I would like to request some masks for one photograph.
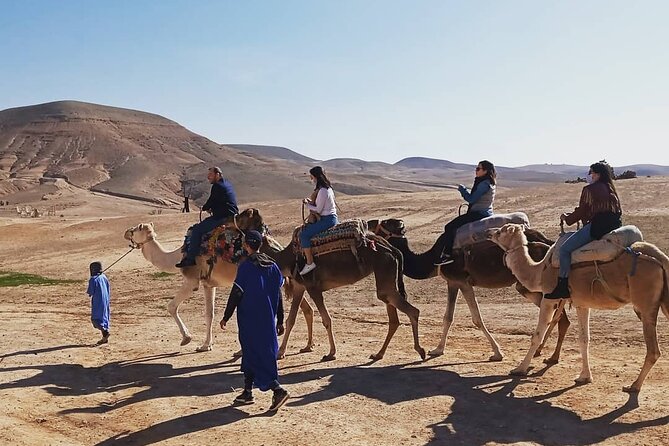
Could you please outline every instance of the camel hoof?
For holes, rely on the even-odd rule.
[[[582,378],[580,377],[575,379],[575,383],[578,385],[583,385],[587,384],[592,383],[592,378],[590,377],[584,377]]]
[[[332,354],[328,354],[330,355],[325,355],[321,358],[321,362],[327,362],[332,361],[336,359],[336,355]]]
[[[375,361],[379,360],[383,358],[383,355],[375,354],[371,354],[369,358],[374,361]]]
[[[242,356],[242,354],[243,354],[241,349],[233,353],[233,358],[238,358]]]
[[[540,355],[541,357],[541,351],[539,350],[537,350],[533,356],[535,358],[539,357]]]
[[[641,390],[632,385],[633,386],[623,386],[622,390],[624,392],[632,394],[633,393],[637,393]]]
[[[560,359],[551,357],[543,360],[543,364],[544,363],[548,365],[553,365],[558,364],[559,360]]]
[[[491,362],[498,362],[502,361],[504,357],[500,352],[489,357],[488,361]]]
[[[424,348],[419,348],[417,351],[419,354],[422,360],[425,360],[426,358],[426,352]]]
[[[311,346],[307,346],[299,350],[299,353],[306,353],[313,352],[313,347]]]
[[[278,353],[277,356],[277,360],[280,360],[285,359],[285,354],[281,353]]]
[[[511,370],[509,373],[510,376],[527,376],[527,371],[519,368],[518,368]]]
[[[443,349],[436,349],[428,351],[428,355],[432,357],[435,357],[443,355]]]
[[[183,346],[187,345],[188,344],[192,341],[192,337],[190,336],[184,336],[182,340],[180,345]]]
[[[205,352],[213,350],[211,345],[204,345],[196,348],[196,352]]]

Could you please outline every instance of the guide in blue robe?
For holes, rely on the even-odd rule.
[[[91,320],[94,327],[101,330],[109,331],[110,321],[110,284],[105,274],[101,272],[91,276],[89,280],[87,293],[91,298]]]
[[[228,322],[236,307],[240,342],[242,349],[242,360],[241,369],[247,379],[252,379],[254,385],[263,392],[278,387],[277,355],[278,351],[277,328],[277,319],[281,325],[283,318],[281,300],[281,288],[284,279],[277,265],[263,254],[254,253],[239,265],[237,273],[224,315],[223,320]]]

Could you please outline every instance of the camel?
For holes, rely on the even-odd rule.
[[[205,306],[205,319],[207,334],[204,343],[195,350],[199,352],[211,351],[213,343],[213,323],[216,287],[227,286],[231,285],[236,275],[237,265],[223,261],[216,262],[208,279],[202,278],[200,266],[209,269],[202,257],[198,257],[198,266],[180,269],[174,266],[182,259],[182,246],[172,251],[166,251],[158,241],[153,223],[143,223],[125,230],[124,238],[140,249],[145,258],[161,271],[182,274],[183,281],[175,296],[168,304],[168,310],[175,320],[182,335],[181,347],[191,343],[192,337],[188,329],[179,315],[179,308],[201,284],[204,290]],[[308,333],[307,346],[301,351],[311,351],[313,344],[312,334],[313,316],[313,310],[309,303],[299,294],[298,303],[307,321]],[[261,217],[253,215],[253,210],[247,210],[237,216],[235,224],[241,229],[262,225]],[[299,292],[300,286],[287,279],[284,289],[285,294],[289,296]],[[275,245],[268,250],[278,249]]]
[[[323,357],[322,361],[336,360],[336,345],[332,325],[332,319],[325,305],[323,293],[328,290],[355,283],[373,273],[375,277],[377,295],[378,299],[385,303],[389,322],[387,334],[383,344],[377,353],[370,355],[371,360],[382,359],[393,336],[400,324],[397,309],[408,315],[411,322],[415,349],[424,360],[426,353],[419,343],[418,328],[419,310],[407,301],[402,274],[402,254],[381,238],[369,232],[365,237],[374,244],[357,247],[357,255],[350,250],[333,252],[318,256],[316,260],[318,267],[304,278],[298,274],[297,258],[290,245],[279,252],[268,253],[275,261],[285,275],[294,278],[297,283],[304,287],[317,306],[328,335],[329,345],[329,353]],[[286,320],[286,329],[278,356],[283,358],[291,331],[294,325],[300,300],[295,296],[292,302],[289,314]],[[271,236],[266,235],[264,245],[277,243]]]
[[[578,385],[593,382],[589,362],[589,316],[591,308],[614,310],[631,303],[636,314],[641,321],[647,351],[643,365],[637,379],[629,386],[623,387],[623,391],[630,393],[639,392],[647,375],[660,356],[656,330],[657,318],[660,308],[669,319],[669,258],[654,245],[646,242],[637,242],[630,245],[636,255],[624,252],[612,261],[604,262],[586,262],[573,265],[570,274],[571,302],[577,309],[582,367],[580,374],[575,380]],[[487,236],[505,251],[508,265],[520,282],[531,291],[546,293],[553,289],[557,281],[557,269],[549,266],[549,255],[539,262],[533,261],[528,254],[527,239],[520,226],[508,223],[501,228],[488,230]],[[550,315],[557,304],[556,300],[542,299],[537,326],[533,334],[529,351],[519,366],[511,371],[512,375],[526,375],[535,350],[546,329]]]
[[[456,259],[454,263],[438,267],[433,264],[442,251],[443,245],[441,237],[427,252],[417,254],[410,250],[405,233],[404,221],[392,218],[384,220],[372,220],[368,222],[369,229],[382,236],[402,252],[404,259],[404,275],[419,280],[431,278],[438,275],[447,281],[448,293],[447,305],[443,320],[443,330],[439,345],[427,353],[432,356],[438,356],[443,354],[447,338],[453,319],[458,291],[461,291],[469,308],[473,323],[487,338],[493,350],[493,355],[489,357],[489,361],[501,361],[504,357],[500,346],[485,326],[474,291],[474,286],[486,288],[505,288],[515,283],[517,291],[535,305],[539,306],[543,295],[531,292],[522,286],[504,264],[503,251],[491,242],[485,241],[473,244],[464,249],[456,249],[454,253]],[[530,229],[525,229],[531,240],[530,246],[532,257],[539,259],[543,257],[553,242],[538,231]],[[564,311],[558,321],[558,340],[555,350],[550,358],[545,359],[544,363],[553,364],[558,362],[562,344],[570,323]]]

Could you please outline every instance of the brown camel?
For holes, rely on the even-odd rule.
[[[328,290],[355,283],[373,273],[375,276],[377,297],[385,303],[389,321],[388,331],[383,344],[378,352],[369,357],[374,360],[382,359],[393,336],[400,324],[397,309],[408,315],[411,322],[415,349],[424,360],[426,351],[420,346],[418,332],[419,310],[407,301],[402,277],[402,254],[380,237],[370,233],[366,235],[369,245],[357,247],[357,255],[350,251],[339,251],[317,256],[318,267],[304,278],[298,274],[297,258],[291,245],[278,252],[267,252],[275,260],[285,275],[294,278],[298,285],[302,285],[314,301],[320,313],[323,324],[327,331],[330,349],[329,353],[322,358],[323,361],[334,360],[336,356],[336,346],[332,328],[332,319],[324,303],[323,293]],[[284,354],[300,303],[295,295],[285,324],[286,329],[279,353],[280,357]],[[277,243],[272,237],[266,235],[265,244]]]
[[[617,309],[630,303],[641,321],[647,350],[644,363],[636,380],[629,386],[622,387],[624,392],[639,392],[646,377],[660,355],[656,329],[657,319],[660,308],[669,319],[669,258],[654,245],[644,242],[635,242],[630,247],[637,255],[624,252],[612,261],[604,262],[585,262],[573,265],[569,278],[572,304],[576,307],[579,323],[579,341],[582,359],[582,370],[575,382],[582,384],[592,382],[592,376],[589,363],[589,320],[590,308],[603,309]],[[549,254],[540,262],[533,261],[529,256],[526,237],[519,225],[508,224],[500,228],[487,231],[488,237],[506,252],[508,265],[521,283],[532,291],[547,293],[553,289],[557,281],[557,268],[549,266]],[[551,314],[557,304],[556,300],[542,299],[538,323],[533,334],[530,349],[522,362],[511,374],[526,375],[535,350],[546,329]]]
[[[168,304],[168,310],[175,320],[182,335],[181,346],[186,345],[191,342],[192,336],[179,314],[179,307],[186,300],[202,285],[204,289],[205,305],[205,317],[207,329],[207,335],[203,344],[195,350],[202,352],[211,350],[213,343],[213,322],[216,287],[231,285],[236,275],[237,265],[228,262],[220,261],[216,263],[208,278],[202,278],[208,267],[202,257],[198,257],[198,266],[179,269],[173,266],[182,259],[182,247],[167,252],[158,241],[153,223],[143,223],[125,230],[124,238],[130,241],[135,247],[139,248],[146,259],[161,271],[183,274],[183,282],[177,291],[176,295]],[[290,280],[284,286],[285,295],[299,294],[297,301],[301,308],[307,321],[308,333],[307,345],[302,351],[311,351],[313,344],[312,336],[313,310],[307,301],[302,298],[301,286]],[[262,227],[262,218],[252,209],[247,209],[227,224],[236,224],[241,231],[253,227]],[[283,248],[278,244],[266,248],[270,250]]]
[[[455,262],[441,267],[434,266],[434,262],[439,258],[443,248],[443,240],[442,236],[427,252],[417,254],[410,250],[405,233],[404,222],[400,219],[387,219],[382,221],[372,220],[368,222],[369,229],[382,236],[403,253],[404,259],[404,275],[417,280],[427,279],[439,275],[447,281],[448,293],[447,307],[443,319],[443,330],[439,345],[428,353],[433,356],[442,355],[454,314],[458,291],[461,291],[469,308],[474,325],[484,333],[494,351],[489,361],[502,361],[503,354],[499,345],[484,324],[474,291],[474,286],[486,288],[505,288],[514,284],[519,293],[539,307],[542,297],[541,293],[531,292],[521,285],[504,264],[504,252],[493,243],[486,241],[479,242],[462,249],[454,250]],[[537,230],[525,229],[531,241],[530,251],[534,259],[542,259],[552,242]],[[544,361],[551,364],[558,363],[562,344],[570,323],[564,311],[558,322],[558,341],[552,356]]]

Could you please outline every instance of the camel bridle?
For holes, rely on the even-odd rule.
[[[387,240],[390,238],[403,238],[406,237],[402,234],[397,234],[392,232],[383,226],[382,222],[379,222],[374,231],[374,234],[379,236]]]

